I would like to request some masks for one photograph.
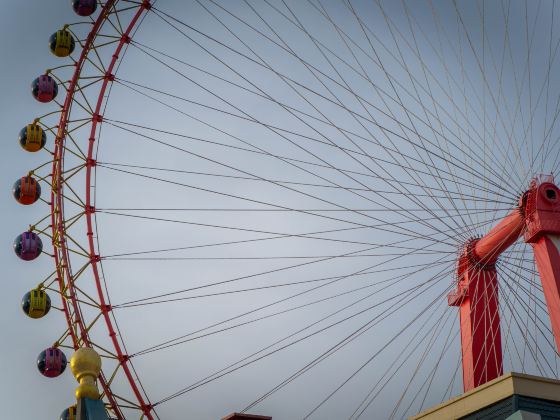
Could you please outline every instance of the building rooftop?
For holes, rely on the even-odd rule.
[[[410,418],[410,420],[439,420],[471,418],[484,419],[491,419],[506,418],[519,410],[527,410],[532,413],[541,414],[554,412],[560,414],[560,380],[546,378],[511,372],[452,399],[422,412]],[[471,417],[474,412],[478,414]]]
[[[238,413],[233,413],[221,419],[224,420],[272,420],[272,417],[268,416],[254,415],[250,414]]]

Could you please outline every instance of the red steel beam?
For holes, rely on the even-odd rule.
[[[484,265],[490,265],[496,262],[500,254],[516,242],[522,232],[525,225],[523,214],[519,208],[514,210],[508,215],[497,225],[492,229],[483,237],[476,241],[474,248],[474,255],[478,262]]]

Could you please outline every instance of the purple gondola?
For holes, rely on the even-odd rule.
[[[72,6],[74,11],[80,16],[89,16],[94,13],[97,7],[97,0],[72,0]]]
[[[21,234],[15,239],[14,244],[14,249],[16,254],[20,258],[26,261],[34,260],[36,258],[41,254],[43,247],[42,241],[38,235],[33,232],[28,231]]]
[[[67,364],[67,360],[65,354],[61,350],[57,348],[52,347],[46,349],[39,354],[37,361],[37,367],[41,374],[47,377],[52,378],[56,377],[62,374],[65,369]]]
[[[36,100],[40,102],[45,103],[52,101],[57,96],[58,92],[58,86],[55,80],[50,76],[45,74],[38,77],[33,81],[32,86],[32,94]]]

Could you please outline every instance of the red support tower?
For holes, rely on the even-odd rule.
[[[535,258],[541,279],[557,347],[560,350],[560,191],[554,184],[552,177],[540,177],[532,181],[530,189],[523,195],[518,206],[496,226],[482,238],[469,240],[458,259],[457,270],[457,290],[448,295],[449,306],[459,306],[464,390],[467,391],[500,376],[503,372],[498,295],[497,274],[495,264],[501,253],[514,243],[523,232],[525,241],[533,246]]]
[[[538,268],[557,349],[560,353],[560,231],[560,191],[553,182],[552,176],[541,180],[545,182],[533,181],[526,200],[525,211],[526,230],[524,236],[525,242],[530,243],[533,248],[535,261]]]

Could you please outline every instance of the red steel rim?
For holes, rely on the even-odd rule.
[[[63,176],[66,130],[78,80],[85,62],[96,38],[118,0],[107,0],[87,37],[79,58],[75,64],[75,68],[60,115],[54,147],[51,177],[52,182],[51,197],[51,224],[56,271],[60,292],[62,296],[67,292],[70,304],[63,298],[62,306],[68,326],[74,349],[80,348],[80,341],[85,346],[92,347],[88,329],[82,316],[74,285],[64,224]],[[100,113],[101,108],[104,103],[104,96],[109,82],[113,80],[112,72],[124,45],[129,44],[132,31],[139,24],[139,20],[143,13],[151,8],[150,0],[144,0],[138,7],[128,26],[121,37],[113,54],[99,92],[94,113],[92,117],[86,164],[86,173],[85,212],[90,260],[102,314],[104,320],[121,367],[137,400],[144,417],[153,420],[153,406],[146,402],[132,374],[129,358],[123,351],[118,339],[110,316],[111,308],[106,302],[97,265],[99,261],[94,242],[92,216],[95,210],[92,204],[91,189],[92,169],[95,165],[94,154],[94,146],[98,123],[102,120]],[[110,388],[110,384],[102,373],[98,379],[112,408],[119,419],[125,419]]]

